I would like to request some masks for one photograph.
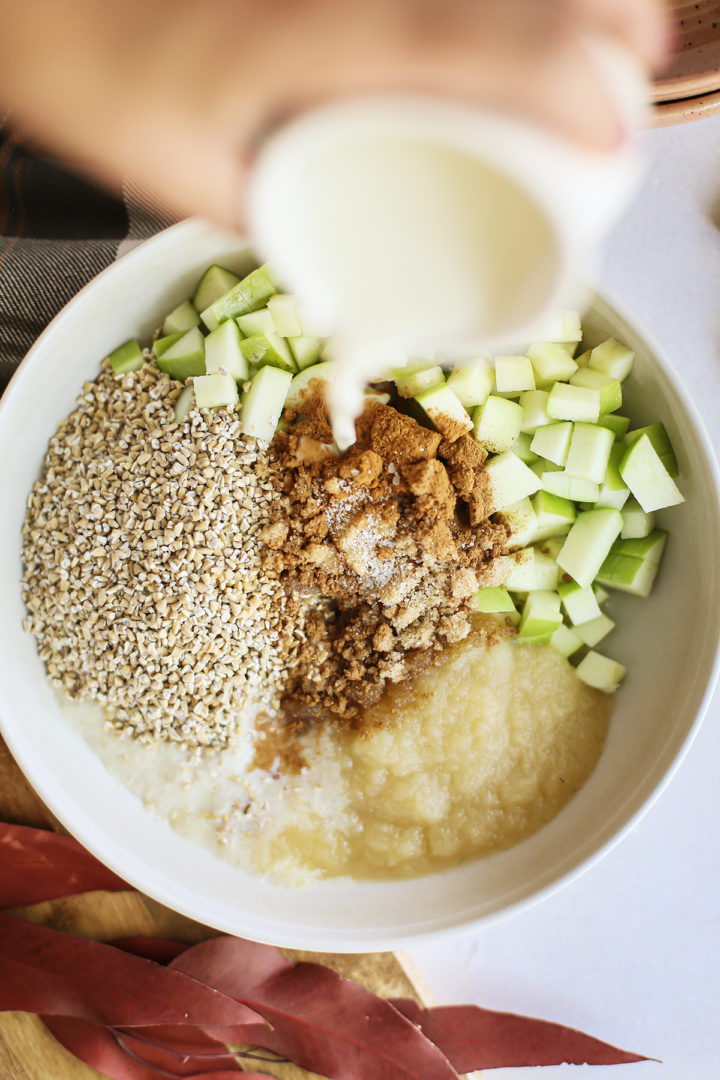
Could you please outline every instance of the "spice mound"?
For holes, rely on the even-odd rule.
[[[506,568],[498,557],[506,551],[508,530],[489,519],[485,451],[465,433],[451,441],[387,404],[371,399],[357,425],[357,443],[341,458],[332,451],[321,395],[310,391],[298,411],[288,416],[286,431],[276,437],[271,448],[283,479],[287,519],[263,532],[268,543],[278,548],[273,567],[293,594],[319,594],[326,602],[309,615],[305,628],[307,641],[291,673],[282,701],[284,716],[300,719],[359,719],[364,709],[378,700],[387,683],[397,683],[431,663],[437,651],[468,636],[474,623],[468,601],[480,587],[499,583]]]
[[[240,438],[237,416],[227,409],[194,411],[181,427],[174,422],[173,405],[183,386],[149,364],[118,381],[106,367],[95,382],[86,384],[75,410],[60,426],[49,445],[44,472],[30,496],[24,527],[26,629],[35,634],[51,681],[73,698],[100,701],[112,725],[144,739],[163,738],[194,744],[223,744],[232,735],[241,713],[252,702],[271,702],[300,643],[302,617],[288,598],[276,572],[262,560],[261,531],[284,512],[274,464],[261,444]]]

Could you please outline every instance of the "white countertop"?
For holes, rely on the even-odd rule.
[[[577,881],[532,908],[489,928],[412,950],[411,955],[441,1003],[473,1002],[491,1008],[542,1017],[578,1028],[614,1044],[663,1061],[595,1068],[566,1066],[497,1070],[485,1076],[506,1080],[534,1077],[550,1080],[592,1075],[607,1080],[715,1080],[720,1077],[720,812],[720,692],[715,695],[698,736],[669,787],[630,835]],[[609,241],[601,281],[650,333],[665,354],[672,359],[699,408],[715,448],[720,448],[720,116],[696,123],[646,134],[652,169],[640,195]]]

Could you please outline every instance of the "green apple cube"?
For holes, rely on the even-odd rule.
[[[599,496],[599,485],[593,481],[584,478],[572,476],[564,470],[543,470],[540,475],[541,486],[544,491],[562,498],[578,502],[594,503]]]
[[[507,548],[523,548],[532,543],[535,536],[537,520],[531,499],[527,497],[505,508],[498,516],[510,531],[510,535],[507,542]]]
[[[303,328],[299,317],[297,301],[293,295],[275,293],[267,301],[267,309],[270,313],[274,324],[274,332],[285,338],[302,336]]]
[[[455,441],[461,434],[471,431],[473,427],[473,423],[466,410],[448,384],[440,386],[423,392],[415,398],[438,431],[451,441]]]
[[[574,356],[574,358],[577,364],[579,369],[587,368],[591,353],[591,350],[587,349],[582,354]]]
[[[531,448],[532,437],[529,433],[521,431],[513,445],[513,452],[526,464],[531,465],[538,461],[538,455],[533,452]]]
[[[471,603],[472,610],[484,613],[514,613],[516,609],[515,605],[505,588],[497,586],[481,588],[472,598]]]
[[[142,350],[137,340],[131,339],[113,350],[108,357],[112,371],[117,376],[138,370],[145,365],[145,359]]]
[[[576,581],[563,581],[558,586],[557,590],[568,618],[573,625],[578,625],[596,619],[601,613],[598,601],[592,588],[580,586]]]
[[[172,345],[183,337],[186,331],[179,331],[155,339],[152,344],[152,350],[156,358],[162,356]]]
[[[258,335],[276,334],[275,324],[269,309],[266,307],[253,312],[247,313],[236,318],[235,321],[243,337],[248,338]]]
[[[598,390],[600,397],[600,416],[611,414],[622,406],[622,389],[620,381],[604,374],[589,367],[579,369],[569,380],[571,385],[579,386]]]
[[[574,629],[584,645],[593,648],[602,640],[615,628],[615,622],[602,612],[599,615],[592,619],[577,625]]]
[[[396,374],[393,381],[401,397],[416,397],[423,392],[444,385],[446,377],[441,366],[429,363],[426,367],[404,374]]]
[[[305,368],[313,365],[319,361],[322,347],[320,339],[316,337],[303,335],[298,337],[288,337],[288,344],[295,360],[298,370],[302,370]]]
[[[286,341],[274,333],[257,334],[240,341],[240,349],[247,362],[255,367],[269,365],[295,374],[295,363]]]
[[[216,372],[193,378],[193,388],[197,407],[201,409],[210,409],[225,406],[233,408],[238,405],[239,397],[237,384],[233,376],[227,373]]]
[[[292,379],[290,372],[269,366],[263,366],[254,375],[243,397],[240,413],[240,423],[243,434],[267,442],[271,441],[276,431]]]
[[[519,403],[523,411],[521,427],[521,432],[534,433],[540,426],[551,424],[552,420],[548,417],[546,409],[549,395],[547,391],[541,390],[524,391],[520,396]]]
[[[549,393],[546,410],[548,417],[558,420],[568,420],[576,422],[583,422],[596,423],[600,414],[600,395],[598,390],[592,388],[573,386],[567,383],[556,382]]]
[[[241,280],[236,274],[218,265],[212,265],[203,274],[196,288],[192,301],[195,311],[202,312],[208,308],[237,284]]]
[[[600,416],[598,423],[612,431],[616,440],[622,440],[626,435],[629,425],[629,418],[613,414]]]
[[[573,310],[561,310],[553,317],[549,319],[543,329],[543,339],[555,343],[565,343],[576,344],[582,340],[581,316],[579,311]]]
[[[302,412],[303,401],[308,393],[321,392],[325,395],[328,386],[333,380],[336,368],[335,363],[329,361],[313,365],[300,372],[292,379],[285,403],[286,407]]]
[[[555,559],[540,548],[533,546],[514,553],[516,561],[511,567],[504,583],[506,588],[514,592],[527,592],[537,590],[556,590],[559,579],[559,570]]]
[[[592,583],[622,528],[622,518],[619,511],[609,508],[602,508],[580,513],[572,526],[557,560],[559,566],[583,587],[589,587]]]
[[[511,448],[520,432],[523,412],[519,404],[491,394],[484,404],[477,406],[473,413],[473,418],[476,440],[490,452],[501,453]]]
[[[634,359],[634,352],[611,337],[592,349],[588,364],[590,368],[616,379],[621,382],[625,380],[632,370]]]
[[[564,657],[569,658],[582,647],[583,643],[573,629],[561,623],[554,632],[549,640],[550,645]]]
[[[531,450],[539,456],[552,462],[561,467],[565,465],[569,451],[573,427],[572,423],[566,421],[555,423],[551,423],[536,430],[531,443]]]
[[[532,363],[528,356],[495,356],[495,375],[496,389],[498,393],[517,393],[536,389],[535,378]]]
[[[548,642],[556,630],[562,623],[562,616],[560,610],[560,598],[556,593],[546,590],[537,590],[529,593],[524,604],[518,630],[518,640],[534,643]]]
[[[613,550],[623,555],[648,561],[654,565],[658,566],[662,558],[668,534],[666,530],[655,529],[644,538],[618,539],[613,546]]]
[[[157,367],[183,382],[187,377],[205,375],[205,339],[201,331],[197,326],[188,331],[165,351],[162,356],[156,357]]]
[[[608,601],[610,595],[607,590],[600,585],[596,581],[593,585],[593,592],[598,603],[601,606]]]
[[[267,267],[263,266],[253,271],[208,307],[211,317],[217,325],[228,319],[237,317],[264,307],[276,290]],[[205,318],[208,329],[214,329]]]
[[[495,374],[493,366],[485,358],[479,358],[471,362],[455,369],[448,375],[447,384],[453,391],[466,409],[470,409],[485,402],[494,389],[495,383]]]
[[[614,441],[613,433],[606,428],[585,422],[574,423],[565,469],[568,474],[590,480],[598,484],[602,484],[606,475],[610,454]]]
[[[562,466],[556,464],[544,458],[538,458],[538,460],[531,466],[536,475],[542,479],[544,474],[554,472],[561,473],[564,471]]]
[[[510,450],[508,450],[488,460],[485,466],[485,473],[488,479],[490,499],[489,514],[503,509],[538,491],[541,486],[540,481],[533,471]]]
[[[677,462],[673,449],[665,428],[661,421],[648,426],[627,432],[625,438],[626,445],[630,445],[644,435],[648,437],[651,443],[671,477],[677,477],[679,473]]]
[[[588,685],[606,693],[613,693],[625,677],[626,669],[623,665],[594,651],[590,650],[577,666],[576,673],[580,679]]]
[[[643,510],[647,513],[682,503],[684,498],[666,469],[647,434],[644,434],[627,448],[619,466],[620,475]]]
[[[622,510],[629,497],[630,493],[619,472],[619,465],[625,451],[624,444],[615,442],[611,448],[606,474],[595,503],[596,507],[612,508]]]
[[[181,391],[176,400],[174,408],[174,418],[177,425],[182,424],[195,404],[195,398],[192,384],[188,384]]]
[[[567,351],[560,346],[551,342],[536,342],[529,347],[527,354],[531,361],[535,376],[536,387],[543,389],[549,388],[557,381],[567,380],[577,370],[578,366],[574,359],[568,355]]]
[[[630,499],[622,509],[623,525],[620,535],[621,539],[641,539],[647,537],[653,530],[655,526],[655,513],[646,513],[635,499]]]
[[[662,558],[667,538],[667,531],[656,529],[646,537],[634,539],[621,539],[614,543],[598,574],[598,584],[645,598],[650,595]]]
[[[170,335],[180,331],[185,332],[200,324],[200,316],[191,301],[187,299],[180,304],[169,313],[164,321],[162,331],[163,335]]]
[[[219,372],[223,370],[229,374],[238,382],[247,379],[250,374],[249,364],[241,348],[242,337],[236,323],[232,320],[228,320],[208,335],[205,341],[205,356],[206,370],[208,374]]]
[[[531,500],[536,519],[535,534],[535,541],[545,540],[551,537],[564,535],[570,528],[576,518],[576,511],[572,501],[541,490],[536,493]]]
[[[550,557],[556,565],[555,575],[556,573],[556,587],[560,576],[556,561],[559,553],[563,546],[565,537],[569,528],[562,533],[555,536],[546,537],[536,543],[536,549],[539,554],[545,555]]]

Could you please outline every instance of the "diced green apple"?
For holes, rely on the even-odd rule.
[[[535,378],[532,363],[528,356],[495,356],[495,375],[496,389],[498,393],[518,393],[535,389]]]
[[[562,623],[562,616],[560,610],[560,599],[556,593],[546,590],[537,590],[529,593],[524,604],[518,630],[518,640],[533,643],[548,642]]]
[[[643,510],[647,513],[682,503],[684,498],[665,467],[647,434],[643,434],[640,438],[630,444],[622,458],[619,468],[620,475]]]
[[[438,431],[451,441],[455,441],[459,436],[472,430],[473,424],[466,410],[450,387],[446,384],[435,388],[424,391],[415,398]]]
[[[196,309],[191,301],[187,299],[180,304],[169,313],[164,321],[162,331],[163,335],[170,335],[179,332],[185,332],[200,324],[200,317]]]
[[[580,513],[572,526],[557,560],[559,566],[583,587],[589,587],[592,583],[622,528],[622,518],[619,511],[609,508],[603,508]]]
[[[156,357],[157,367],[174,377],[184,381],[187,377],[205,375],[205,339],[201,331],[197,326],[188,331],[165,351],[162,356]]]
[[[576,517],[576,512],[573,502],[568,499],[556,496],[543,490],[536,492],[532,499],[532,504],[536,519],[535,532],[534,538],[536,542],[556,536],[560,536],[568,532]]]
[[[491,394],[484,403],[476,407],[473,413],[473,422],[477,441],[490,452],[501,453],[510,449],[519,434],[522,421],[523,411],[519,404]]]
[[[303,335],[299,337],[288,337],[288,344],[295,360],[298,370],[302,370],[307,367],[311,366],[318,362],[320,358],[322,346],[321,340],[316,337]]]
[[[274,332],[285,338],[302,336],[303,328],[299,316],[297,301],[293,295],[276,293],[267,299],[267,308],[271,315],[274,325]]]
[[[289,372],[269,366],[263,366],[254,375],[243,397],[240,413],[241,428],[244,434],[267,442],[271,441],[276,431],[292,378]]]
[[[596,423],[600,414],[600,395],[597,389],[575,386],[557,381],[549,392],[546,409],[548,417],[558,420],[568,420],[576,422],[583,422]]]
[[[536,474],[510,450],[488,459],[485,468],[485,472],[489,485],[490,499],[489,514],[505,508],[536,492],[541,486],[540,481]]]
[[[579,369],[569,380],[569,384],[598,390],[600,397],[600,416],[613,413],[622,406],[622,390],[620,381],[589,367]]]
[[[531,444],[531,450],[539,456],[552,462],[561,467],[565,465],[569,451],[573,426],[571,422],[564,421],[540,427],[535,432]]]
[[[276,334],[275,324],[269,309],[266,307],[237,317],[235,321],[244,338],[248,338],[262,334]]]
[[[283,369],[294,374],[296,369],[295,362],[285,339],[274,333],[258,334],[240,341],[240,349],[247,362],[256,367],[261,367],[267,365]]]
[[[196,403],[198,408],[210,409],[225,406],[232,408],[238,405],[239,397],[236,381],[233,376],[227,373],[216,372],[193,378],[193,387]]]
[[[529,347],[527,354],[531,361],[535,376],[536,387],[540,389],[547,389],[557,381],[567,380],[576,371],[578,366],[574,359],[560,345],[549,342],[535,342]]]
[[[538,455],[533,452],[531,448],[532,437],[529,433],[521,431],[513,445],[513,451],[525,464],[530,465],[538,461]]]
[[[573,425],[572,435],[565,465],[565,470],[568,474],[602,484],[605,478],[611,451],[614,440],[613,433],[605,427],[583,422],[578,422]]]
[[[626,668],[619,663],[591,649],[581,661],[576,669],[576,673],[583,682],[597,689],[607,693],[613,693],[625,677]]]
[[[208,335],[205,341],[205,354],[206,372],[210,374],[223,370],[231,375],[237,382],[249,378],[250,371],[248,362],[241,348],[242,337],[235,321],[229,319]]]
[[[625,451],[624,443],[614,442],[611,448],[606,473],[595,503],[596,508],[611,508],[622,510],[629,497],[630,493],[619,472],[619,465]]]
[[[276,290],[267,267],[263,266],[253,271],[209,306],[210,320],[206,319],[203,311],[203,319],[210,330],[229,318],[235,318],[266,306],[268,300],[275,294]],[[209,325],[212,321],[216,325]]]
[[[599,605],[601,606],[608,601],[610,595],[607,590],[596,582],[592,586],[595,597]]]
[[[174,418],[177,425],[182,424],[195,404],[195,398],[192,384],[188,384],[181,391],[176,400],[174,408]]]
[[[601,613],[599,604],[592,588],[580,586],[576,581],[563,581],[558,586],[558,591],[565,611],[571,623],[577,625],[596,619]]]
[[[629,418],[613,414],[609,414],[600,417],[598,423],[612,431],[616,440],[622,440],[627,432],[629,425]]]
[[[450,373],[447,379],[447,383],[467,410],[484,403],[495,387],[495,375],[493,366],[485,358],[479,358],[473,361],[455,369]]]
[[[401,397],[416,397],[423,392],[445,384],[445,375],[441,366],[428,362],[427,366],[413,370],[398,372],[394,372],[394,383]]]
[[[630,499],[622,509],[623,525],[620,535],[621,539],[641,539],[646,537],[653,531],[655,524],[655,513],[646,513],[635,499]]]
[[[547,403],[549,395],[547,391],[538,389],[524,392],[520,396],[519,403],[523,411],[523,415],[520,432],[533,433],[541,426],[551,424],[552,420],[547,415]]]
[[[162,356],[172,345],[183,337],[186,331],[179,331],[155,339],[152,344],[152,350],[156,358]]]
[[[622,382],[629,376],[634,360],[634,352],[611,337],[591,350],[591,354],[588,363],[589,367]]]
[[[530,498],[526,497],[509,506],[499,513],[499,518],[510,530],[510,536],[507,543],[509,549],[524,548],[533,542],[537,524],[537,517]]]
[[[113,373],[117,376],[138,370],[144,365],[145,361],[142,350],[137,340],[131,339],[113,350],[108,357]]]
[[[537,546],[533,546],[519,551],[515,555],[515,564],[511,566],[504,583],[506,588],[514,592],[527,592],[537,590],[556,590],[559,579],[559,570],[554,558]]]
[[[582,647],[583,643],[573,629],[561,623],[554,632],[549,641],[550,645],[566,658],[570,657]]]
[[[325,394],[334,376],[336,365],[329,361],[313,365],[300,372],[292,379],[285,403],[287,408],[302,411],[303,401],[308,393],[321,392]]]
[[[499,586],[481,588],[472,598],[470,603],[473,611],[485,613],[514,613],[516,608],[514,603],[506,589]]]
[[[656,529],[645,538],[623,540],[615,541],[596,578],[601,585],[645,598],[650,595],[661,561],[667,537],[667,531]]]
[[[676,478],[679,473],[677,462],[671,443],[664,426],[660,421],[648,426],[627,432],[625,436],[626,445],[630,445],[644,435],[648,437],[651,443],[671,477]]]
[[[594,503],[599,494],[599,485],[593,481],[578,477],[572,476],[562,469],[541,471],[540,478],[542,489],[551,494],[577,502]]]
[[[198,312],[202,312],[236,285],[241,280],[236,274],[216,264],[209,267],[202,276],[197,286],[192,301],[194,307]]]
[[[562,310],[553,318],[549,319],[547,323],[543,328],[543,338],[554,343],[571,343],[576,344],[582,340],[581,316],[579,311],[573,310]]]
[[[591,648],[593,648],[602,640],[615,628],[615,622],[602,612],[599,615],[592,619],[584,622],[574,627],[575,631],[585,645]]]

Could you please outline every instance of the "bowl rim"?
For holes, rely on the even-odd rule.
[[[352,932],[341,928],[330,932],[336,943],[329,947],[328,938],[309,926],[290,940],[253,935],[253,939],[280,946],[335,952],[362,952],[407,947],[455,936],[495,924],[532,907],[555,894],[587,872],[624,839],[663,794],[695,740],[720,676],[720,640],[716,640],[712,667],[693,720],[663,775],[633,813],[604,841],[548,883],[494,911],[468,918],[458,913],[434,917],[434,924],[389,935],[381,931],[371,940],[353,940]],[[137,873],[127,871],[122,850],[107,852],[94,837],[90,820],[57,801],[54,790],[45,791],[44,767],[23,744],[21,728],[11,723],[8,731],[5,718],[12,713],[3,687],[0,683],[0,730],[15,760],[47,806],[80,843],[134,887],[155,897],[158,901],[191,918],[207,924],[208,914],[200,905],[180,900],[168,889],[148,886]],[[205,231],[210,223],[194,217],[166,229],[128,251],[84,286],[52,320],[25,356],[0,400],[0,442],[5,422],[32,368],[38,363],[64,321],[69,308],[75,312],[93,299],[97,279],[112,277],[121,263],[125,272],[146,259],[149,250],[155,252]],[[697,435],[708,471],[716,508],[720,514],[720,466],[703,421],[687,389],[654,340],[607,290],[601,288],[594,293],[594,303],[620,323],[626,325],[642,342],[659,365]],[[213,918],[211,925],[230,934],[242,933],[226,920]],[[228,241],[239,250],[244,246],[243,237],[228,232]]]

